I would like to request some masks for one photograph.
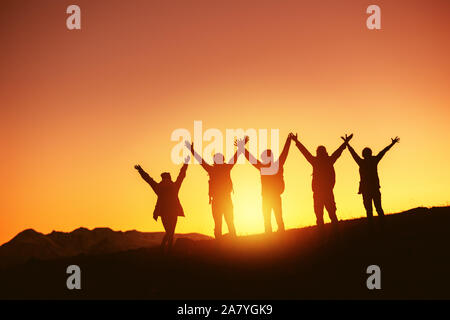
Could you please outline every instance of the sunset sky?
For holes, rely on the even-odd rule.
[[[331,152],[341,144],[340,135],[354,133],[352,144],[358,153],[367,145],[377,152],[390,143],[390,137],[400,136],[401,140],[383,159],[379,167],[383,205],[386,213],[399,212],[413,207],[449,205],[450,196],[450,129],[450,0],[405,0],[397,1],[175,0],[169,1],[67,0],[7,0],[0,3],[0,133],[2,165],[0,169],[0,245],[27,227],[47,234],[53,230],[70,231],[79,227],[109,227],[116,230],[162,231],[162,225],[151,218],[157,197],[132,167],[138,163],[158,181],[161,172],[170,171],[175,177],[181,165],[172,164],[170,155],[175,143],[169,138],[176,128],[185,128],[193,132],[194,120],[202,120],[204,129],[280,129],[280,144],[290,131],[298,132],[300,139],[312,153],[321,143]],[[284,219],[287,229],[315,224],[311,186],[311,167],[293,144],[285,166],[286,189],[283,195]],[[247,163],[232,169],[236,231],[240,235],[263,232],[259,173]],[[197,232],[212,235],[214,226],[208,199],[208,177],[199,165],[191,165],[179,193],[186,215],[177,226],[177,233]],[[345,150],[335,166],[337,180],[335,191],[339,219],[365,216],[361,198],[357,193],[359,180],[358,167]],[[66,8],[71,4],[80,5],[82,17],[82,31],[69,31],[66,27]],[[365,9],[371,4],[380,5],[382,30],[367,30]]]

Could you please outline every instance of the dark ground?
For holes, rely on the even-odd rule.
[[[288,230],[285,234],[268,236],[261,235],[240,237],[236,240],[225,239],[220,243],[210,240],[178,242],[172,255],[163,255],[155,248],[139,249],[119,253],[88,256],[84,255],[48,261],[33,260],[24,264],[0,270],[0,299],[7,299],[450,299],[450,254],[449,247],[450,207],[429,209],[421,208],[398,214],[386,216],[384,225],[376,218],[374,228],[369,229],[366,218],[341,222],[339,236],[332,235],[330,226],[326,225],[326,236],[319,236],[316,227]],[[72,264],[80,265],[82,275],[82,290],[69,291],[66,287],[66,267]],[[373,264],[381,266],[381,290],[368,290],[366,286],[366,267]]]

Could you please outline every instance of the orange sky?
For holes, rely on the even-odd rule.
[[[29,227],[45,233],[55,230],[70,231],[81,226],[92,228],[102,226],[123,230],[160,231],[163,227],[150,218],[157,197],[132,168],[138,162],[156,179],[162,171],[178,172],[179,167],[170,162],[172,130],[179,128],[193,129],[193,120],[202,120],[204,128],[280,129],[281,140],[291,131],[297,131],[302,142],[312,151],[321,143],[331,151],[341,143],[339,136],[347,132],[355,133],[352,143],[358,152],[367,145],[378,151],[390,142],[390,137],[399,135],[402,141],[389,152],[379,167],[385,212],[395,212],[417,206],[447,205],[450,198],[449,102],[450,98],[450,1],[299,1],[272,0],[246,1],[185,0],[163,1],[102,1],[6,0],[0,4],[0,42],[1,159],[0,244]],[[311,168],[294,146],[289,154],[285,170],[286,189],[283,198],[285,224],[289,228],[313,224],[315,220],[312,207]],[[263,231],[259,173],[247,164],[233,168],[235,220],[238,235]],[[198,165],[190,167],[179,195],[187,216],[178,223],[177,232],[199,232],[212,235],[213,225],[207,194],[207,175]],[[337,177],[335,192],[339,218],[346,219],[365,215],[358,192],[358,168],[346,150],[335,166]],[[380,5],[382,12],[382,31],[369,31],[365,26],[365,10],[370,3]],[[75,3],[82,9],[82,31],[67,31],[65,23],[67,6]]]

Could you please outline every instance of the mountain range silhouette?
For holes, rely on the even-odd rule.
[[[134,230],[122,232],[120,231],[114,231],[109,228],[96,228],[92,230],[82,227],[68,233],[54,231],[46,235],[31,229],[27,229],[21,232],[8,242],[4,244],[0,247],[0,266],[4,267],[26,262],[31,259],[42,260],[48,260],[66,257],[71,257],[79,255],[94,255],[112,253],[126,251],[141,248],[149,248],[159,246],[165,233],[163,232],[141,232]],[[175,239],[193,240],[208,240],[212,238],[195,232],[187,234],[178,234]]]
[[[219,242],[201,234],[176,235],[176,241],[171,254],[163,254],[158,247],[163,233],[143,233],[135,231],[120,232],[105,228],[90,230],[80,228],[70,233],[54,232],[44,235],[28,228],[0,248],[0,299],[260,299],[450,299],[450,285],[450,252],[448,248],[448,232],[450,224],[450,207],[417,208],[400,213],[386,215],[383,223],[377,218],[372,226],[363,218],[339,222],[339,235],[334,234],[331,224],[326,224],[322,234],[316,226],[290,230],[280,233],[241,236],[236,239],[226,236]],[[73,263],[81,268],[81,290],[67,290],[66,285],[67,275],[66,268]],[[371,265],[379,265],[381,272],[381,290],[369,290],[366,285],[367,269]]]

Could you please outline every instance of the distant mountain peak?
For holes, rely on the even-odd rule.
[[[122,232],[120,231],[114,231],[110,228],[106,227],[99,227],[95,228],[91,231],[96,232],[106,232],[110,233],[115,232]]]
[[[10,242],[22,240],[39,238],[40,237],[44,236],[43,234],[38,232],[31,228],[27,229],[26,229],[16,235]]]
[[[18,235],[23,235],[21,234],[25,235],[40,234],[42,234],[38,232],[31,228],[27,229],[26,229],[19,233]]]

